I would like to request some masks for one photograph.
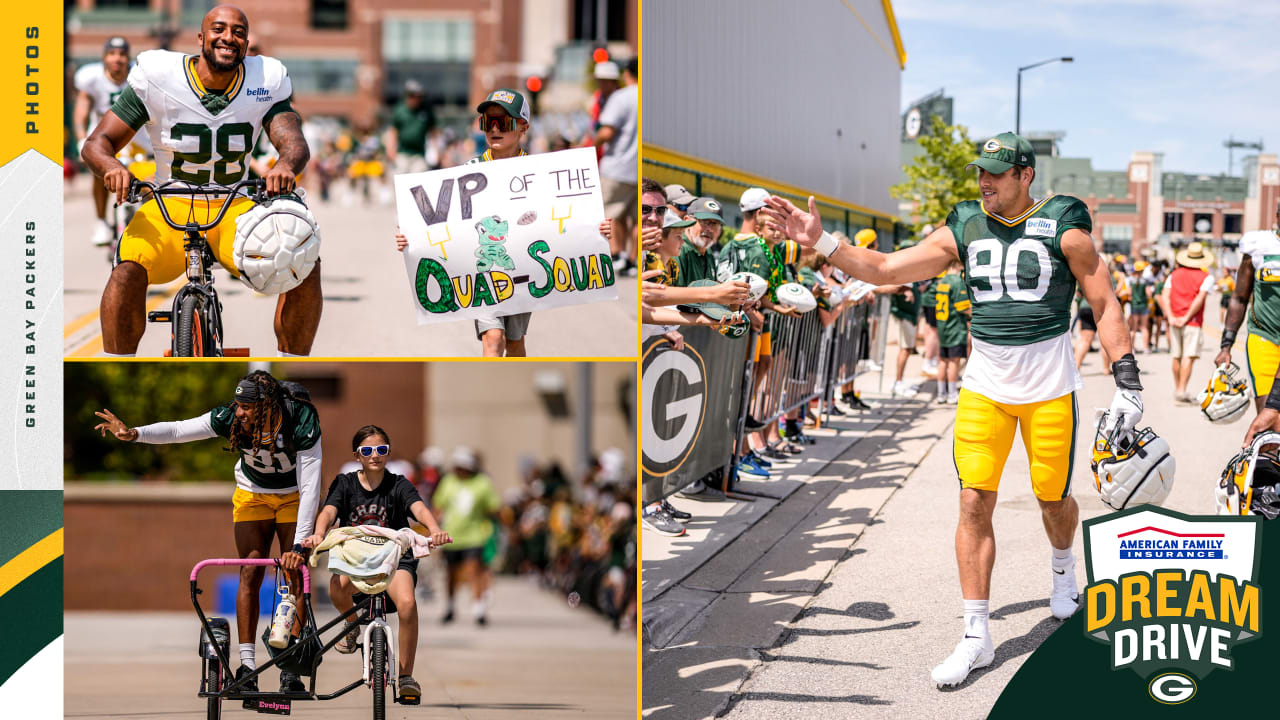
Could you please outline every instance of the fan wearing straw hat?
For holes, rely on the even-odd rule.
[[[1175,384],[1175,401],[1193,402],[1187,389],[1193,366],[1200,350],[1205,300],[1216,284],[1207,270],[1214,265],[1214,256],[1200,241],[1194,241],[1174,255],[1176,267],[1165,284],[1161,297],[1161,303],[1169,319],[1172,367]]]

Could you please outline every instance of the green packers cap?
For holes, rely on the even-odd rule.
[[[982,146],[980,157],[965,166],[966,170],[974,167],[978,167],[994,174],[1002,174],[1015,165],[1035,168],[1035,154],[1031,145],[1026,139],[1007,131],[987,140]]]
[[[692,202],[686,211],[696,219],[701,220],[714,220],[723,223],[724,221],[721,212],[721,206],[713,197],[699,197]]]
[[[508,89],[499,89],[491,92],[477,107],[477,112],[483,113],[486,107],[492,104],[500,106],[512,117],[525,120],[526,122],[530,120],[530,112],[528,106],[520,92]]]
[[[677,306],[680,311],[687,312],[697,312],[717,321],[735,313],[723,304],[709,302],[697,303],[681,304]],[[688,287],[705,287],[719,285],[715,281],[707,279],[693,281]]]

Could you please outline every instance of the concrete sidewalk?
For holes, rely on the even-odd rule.
[[[912,402],[892,405],[879,425],[822,441],[805,455],[829,454],[829,465],[818,458],[788,472],[778,487],[792,482],[797,488],[765,508],[736,510],[744,527],[727,546],[669,550],[664,562],[701,553],[702,562],[682,573],[661,567],[665,588],[650,595],[650,552],[664,550],[652,533],[645,534],[645,619],[649,632],[644,661],[644,715],[651,718],[821,718],[984,717],[1025,658],[1061,624],[1048,613],[1050,555],[1021,442],[1015,442],[1005,469],[995,521],[998,550],[991,599],[996,661],[957,688],[939,692],[928,671],[951,651],[961,632],[961,599],[953,556],[957,488],[949,440],[955,407]],[[1168,439],[1178,462],[1178,481],[1165,506],[1187,513],[1212,514],[1215,481],[1245,433],[1248,417],[1228,426],[1209,424],[1194,406],[1174,403],[1169,356],[1140,354],[1147,424]],[[1073,488],[1083,519],[1108,512],[1093,488],[1090,467],[1093,409],[1110,405],[1115,383],[1100,371],[1100,356],[1093,352],[1085,363]],[[1190,384],[1197,389],[1208,379],[1213,352],[1205,351]],[[1076,534],[1077,583],[1084,584],[1083,543]],[[682,508],[698,513],[703,504],[685,503]],[[677,542],[696,547],[698,541],[680,537]],[[914,377],[915,358],[906,377]]]

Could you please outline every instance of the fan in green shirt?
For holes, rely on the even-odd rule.
[[[451,622],[454,618],[454,596],[458,586],[465,578],[471,582],[474,595],[472,610],[478,624],[485,625],[491,575],[485,559],[484,549],[494,532],[494,519],[501,506],[500,498],[490,479],[480,471],[475,453],[468,447],[458,447],[452,456],[453,470],[442,479],[432,498],[433,510],[441,520],[441,526],[454,540],[443,552],[448,568],[447,607],[443,622]]]

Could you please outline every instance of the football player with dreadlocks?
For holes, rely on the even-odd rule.
[[[321,488],[321,432],[315,407],[268,373],[260,370],[249,373],[236,385],[234,399],[199,416],[183,420],[130,427],[107,409],[94,413],[104,421],[94,427],[105,436],[109,432],[121,441],[154,444],[182,443],[219,437],[229,440],[226,450],[239,455],[233,471],[237,486],[233,498],[233,530],[239,558],[269,558],[273,536],[278,538],[284,559],[300,562],[301,542],[312,534]],[[237,602],[237,620],[241,664],[236,678],[254,672],[259,591],[266,569],[260,567],[242,567]],[[281,685],[284,692],[305,690],[297,674],[281,672]],[[300,583],[300,575],[289,575],[289,584]],[[256,681],[249,681],[244,689],[257,691]]]

